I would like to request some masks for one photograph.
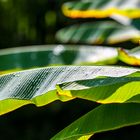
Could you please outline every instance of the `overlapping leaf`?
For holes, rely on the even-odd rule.
[[[79,95],[74,95],[69,92],[64,92],[66,91],[61,89],[59,85],[72,82],[81,81],[80,83],[82,84],[81,80],[85,80],[89,81],[86,86],[84,85],[82,86],[81,84],[80,90],[85,89],[87,86],[89,90],[97,86],[101,88],[102,90],[102,94],[99,93],[102,99],[105,97],[105,94],[107,90],[106,87],[102,86],[105,85],[99,81],[97,77],[101,76],[110,77],[122,78],[122,82],[127,84],[127,82],[130,83],[135,83],[131,85],[133,90],[132,94],[128,93],[124,93],[123,89],[119,94],[116,94],[114,90],[115,96],[112,98],[111,96],[114,94],[110,95],[112,99],[105,103],[116,102],[118,102],[118,98],[120,98],[120,94],[122,94],[122,99],[124,98],[129,99],[139,94],[140,89],[137,84],[140,84],[140,79],[139,77],[140,75],[137,69],[132,69],[115,67],[99,66],[58,66],[60,67],[55,67],[43,68],[33,69],[15,73],[0,76],[0,114],[3,114],[10,111],[15,109],[23,105],[31,103],[38,105],[36,106],[41,106],[49,103],[55,100],[61,99],[59,100],[65,101],[73,99],[77,97],[82,98],[88,98],[81,91]],[[116,84],[116,88],[117,87],[121,89],[125,88],[123,86],[118,87],[117,82],[113,80],[113,81],[110,80],[108,86],[112,84],[112,86]],[[93,96],[94,92],[89,93],[89,97],[94,97],[91,99],[97,101],[94,99],[98,98],[98,95]],[[128,79],[124,77],[124,80],[122,76],[126,76],[127,75],[131,75]],[[74,88],[75,90],[79,91],[79,87],[78,86]],[[133,73],[135,74],[131,76],[132,72]],[[92,84],[90,81],[93,80]],[[126,88],[128,90],[127,88],[130,88],[130,86]],[[95,93],[96,95],[96,90]],[[133,100],[134,101],[137,99]]]
[[[118,56],[120,60],[130,65],[139,66],[140,66],[140,47],[136,47],[138,48],[135,48],[131,50],[127,50],[120,48],[122,49],[118,49]]]
[[[63,91],[62,94],[63,95],[71,95],[72,98],[77,97],[89,100],[94,101],[101,103],[114,103],[135,102],[140,102],[140,98],[139,100],[140,94],[140,74],[136,73],[131,75],[123,77],[104,77],[94,79],[86,80],[79,81],[66,83],[60,85],[60,89]]]
[[[52,67],[48,67],[31,69],[13,73],[7,74],[2,74],[0,77],[0,115],[7,113],[20,107],[27,104],[34,104],[37,106],[42,106],[50,103],[56,100],[66,101],[71,100],[75,98],[79,98],[86,99],[97,102],[103,103],[109,105],[103,105],[93,110],[85,116],[79,120],[75,122],[63,131],[57,135],[52,139],[87,139],[96,133],[104,131],[111,130],[126,126],[140,123],[139,104],[134,104],[134,102],[139,103],[140,101],[140,87],[139,89],[140,81],[140,73],[139,69],[125,68],[118,67],[98,66],[54,66]],[[12,69],[16,68],[21,69],[32,67],[36,67],[39,63],[39,66],[44,66],[50,64],[73,64],[71,63],[79,64],[83,61],[82,57],[87,56],[91,56],[84,62],[87,63],[91,60],[95,63],[99,60],[105,60],[98,57],[99,53],[102,55],[108,55],[108,51],[112,53],[107,59],[113,59],[117,57],[116,49],[102,48],[99,47],[101,51],[98,52],[98,47],[89,47],[85,47],[75,48],[69,47],[67,50],[64,46],[60,45],[53,48],[49,48],[43,47],[39,49],[35,47],[31,47],[30,49],[23,49],[21,52],[21,49],[2,50],[0,53],[0,58],[4,61],[0,61],[1,66],[1,70]],[[65,60],[68,55],[72,56],[71,60]],[[125,104],[108,104],[110,103],[125,103]],[[54,56],[52,60],[49,55]],[[131,117],[126,116],[131,114]],[[86,125],[88,127],[82,127]],[[96,57],[92,57],[95,55]],[[130,104],[126,104],[128,102]]]
[[[63,8],[63,13],[67,16],[73,18],[103,18],[113,16],[111,15],[116,14],[124,16],[131,18],[139,18],[140,16],[140,1],[138,0],[82,0],[80,1],[68,2],[63,5],[62,10]]]
[[[125,26],[115,22],[107,21],[105,21],[103,22],[86,23],[79,25],[74,25],[70,27],[65,27],[67,28],[62,29],[56,34],[56,38],[60,41],[64,43],[70,43],[68,42],[74,43],[78,43],[95,44],[113,44],[122,42],[127,41],[131,41],[138,42],[138,41],[140,38],[140,31],[131,26]]]

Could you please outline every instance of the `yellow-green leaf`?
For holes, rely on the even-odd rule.
[[[116,14],[128,17],[129,18],[139,18],[140,16],[140,1],[138,0],[80,0],[82,1],[78,0],[80,1],[69,2],[65,3],[62,8],[64,14],[69,17],[74,18],[104,18],[112,16],[114,14]]]
[[[135,48],[131,50],[126,50],[122,48],[118,49],[118,58],[122,61],[127,64],[136,66],[140,66],[140,47],[136,47],[138,48]]]

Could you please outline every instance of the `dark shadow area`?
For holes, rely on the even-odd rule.
[[[7,140],[10,138],[14,140],[18,139],[23,140],[48,140],[58,132],[62,130],[63,128],[67,126],[75,120],[86,113],[99,105],[92,102],[84,100],[77,99],[65,103],[58,101],[56,101],[48,105],[43,107],[39,107],[39,108],[33,105],[27,105],[10,113],[0,116],[0,129],[1,139],[3,140]]]

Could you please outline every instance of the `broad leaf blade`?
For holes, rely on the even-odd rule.
[[[139,98],[140,96],[140,73],[134,73],[132,74],[127,76],[121,77],[102,77],[94,79],[87,80],[83,80],[72,82],[66,83],[59,85],[61,89],[61,91],[64,91],[59,95],[67,95],[68,92],[73,98],[75,97],[85,99],[92,101],[96,101],[97,102],[106,104],[107,103],[115,103],[134,102],[140,102]]]
[[[96,66],[61,66],[59,67],[54,67],[42,68],[27,70],[23,71],[0,76],[0,114],[3,114],[13,110],[21,106],[29,103],[33,103],[38,106],[41,106],[49,103],[55,100],[59,99],[63,101],[71,100],[71,99],[75,98],[69,93],[66,94],[58,88],[60,84],[62,84],[70,82],[75,82],[80,80],[84,80],[95,79],[100,76],[119,77],[132,74],[132,73],[139,72],[139,70],[137,69],[122,68],[118,67]],[[9,107],[9,103],[11,104]],[[21,101],[23,100],[24,102]]]
[[[118,49],[118,58],[122,61],[130,65],[139,66],[140,66],[140,47],[138,47],[131,50],[127,50],[123,49],[122,48]]]
[[[6,70],[13,69],[17,70],[30,68],[41,67],[51,65],[70,65],[74,64],[76,65],[91,64],[89,65],[96,64],[114,64],[117,60],[117,51],[115,48],[107,47],[92,46],[78,45],[46,45],[44,46],[33,46],[17,48],[9,49],[5,49],[0,51],[0,60],[0,70]],[[0,72],[1,75],[3,73],[1,72]]]
[[[117,14],[131,18],[139,18],[140,16],[140,1],[138,0],[97,0],[83,0],[79,1],[73,2],[68,2],[63,5],[62,9],[64,14],[69,17],[74,18],[104,18],[109,17],[113,14]]]
[[[132,104],[114,104],[102,105],[96,108],[85,115],[67,127],[51,139],[52,140],[61,140],[59,139],[68,140],[72,140],[77,139],[84,136],[90,136],[97,133],[101,132],[106,131],[117,129],[122,127],[127,126],[138,124],[140,124],[140,113],[139,108],[140,110],[140,104],[134,104],[130,103]],[[87,140],[86,138],[85,140]]]
[[[79,25],[81,24],[73,25],[74,26],[64,28],[57,32],[56,37],[60,42],[65,43],[78,43],[95,44],[114,44],[127,41],[131,41],[138,42],[138,41],[140,38],[140,31],[131,26],[125,26],[115,22],[107,21],[102,22],[86,23]]]

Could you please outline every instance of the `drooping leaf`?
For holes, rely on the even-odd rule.
[[[65,101],[70,100],[76,98],[76,96],[72,96],[71,92],[66,92],[60,88],[60,85],[62,85],[66,83],[74,82],[84,80],[89,80],[89,85],[88,83],[87,87],[90,87],[90,81],[91,80],[95,79],[95,84],[93,84],[93,88],[96,85],[100,86],[102,89],[104,88],[103,93],[101,96],[105,97],[104,96],[104,94],[106,89],[103,87],[103,83],[98,82],[98,78],[99,76],[108,77],[113,77],[117,79],[122,77],[122,82],[123,80],[123,76],[131,75],[130,76],[130,80],[128,77],[128,79],[124,77],[124,82],[133,83],[134,81],[134,84],[130,85],[133,87],[134,93],[130,94],[125,93],[124,94],[126,94],[126,99],[130,99],[129,96],[132,98],[134,94],[134,96],[140,94],[139,89],[136,83],[138,82],[139,85],[139,69],[123,68],[118,67],[98,66],[56,66],[58,67],[36,68],[38,69],[25,70],[23,71],[0,76],[0,115],[6,113],[26,104],[32,103],[36,105],[37,106],[41,106],[49,103],[55,100],[59,100]],[[109,99],[108,103],[112,102],[116,102],[115,99],[118,101],[118,97],[120,96],[120,93],[117,94],[115,92],[116,97],[114,96],[111,101]],[[79,91],[79,88],[75,86],[75,90]],[[113,82],[112,80],[112,85],[115,84],[114,80]],[[136,97],[133,101],[133,102],[137,100],[137,98]],[[80,90],[85,89],[85,86]],[[122,90],[121,94],[123,94],[123,92]],[[82,98],[87,98],[83,96]],[[111,85],[111,80],[110,82],[109,80],[110,84]],[[123,85],[122,88],[124,88]],[[97,97],[98,99],[98,94]],[[125,99],[124,95],[123,96]]]
[[[140,102],[140,73],[134,73],[132,74],[127,76],[121,77],[99,77],[95,79],[86,80],[82,80],[73,82],[70,82],[59,85],[60,91],[60,95],[71,95],[71,98],[75,98],[73,97],[85,99],[89,100],[94,101],[105,104],[108,103],[115,103],[134,102]]]
[[[0,71],[4,70],[8,70],[6,73],[10,71],[9,70],[9,69],[13,69],[17,70],[30,68],[41,67],[51,65],[63,65],[63,64],[67,65],[76,64],[74,65],[91,64],[112,64],[116,62],[117,60],[117,50],[114,48],[108,47],[88,46],[80,45],[82,46],[75,45],[71,46],[71,45],[46,45],[47,46],[34,47],[30,47],[32,46],[25,48],[25,47],[10,49],[5,49],[0,51]],[[4,72],[0,72],[1,75]]]
[[[137,47],[131,50],[126,50],[122,48],[118,49],[118,58],[122,61],[130,65],[139,66],[140,66],[140,47]]]
[[[56,135],[50,140],[78,140],[84,136],[88,138],[83,139],[86,140],[87,140],[93,135],[100,132],[112,130],[117,129],[122,127],[127,126],[133,125],[140,124],[140,113],[139,108],[140,110],[140,104],[135,104],[132,103],[128,104],[115,104],[101,105],[98,107],[94,109],[79,119],[74,122]]]
[[[131,18],[139,18],[140,16],[140,1],[138,0],[82,0],[80,1],[68,2],[63,5],[62,9],[64,14],[69,17],[74,18],[104,18],[109,17],[114,14],[116,14],[124,16]]]
[[[127,41],[133,41],[138,43],[138,41],[140,38],[140,31],[131,26],[125,26],[115,22],[107,21],[101,22],[88,23],[73,25],[74,26],[64,28],[57,32],[56,37],[57,39],[63,43],[69,43],[69,42],[74,43],[78,43],[95,44],[113,44],[122,42]]]

